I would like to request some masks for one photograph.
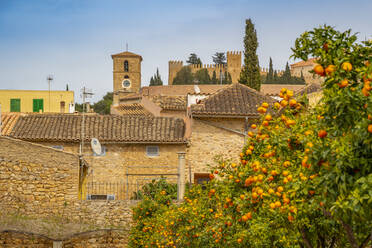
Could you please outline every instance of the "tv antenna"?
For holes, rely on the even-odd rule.
[[[48,83],[49,99],[49,112],[51,112],[51,82],[54,80],[53,75],[48,75],[47,78]]]
[[[79,152],[79,155],[82,156],[83,152],[84,143],[85,135],[85,112],[86,100],[87,98],[91,98],[94,94],[93,95],[92,90],[85,87],[84,86],[81,90],[81,96],[83,99],[83,106],[81,130],[81,140]]]
[[[126,50],[128,53],[128,43],[126,43]]]

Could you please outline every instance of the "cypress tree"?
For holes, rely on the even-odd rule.
[[[274,78],[274,74],[273,67],[272,58],[270,57],[269,65],[269,69],[266,79],[266,83],[272,83],[272,82]]]
[[[157,69],[157,70],[153,77],[151,77],[150,82],[150,86],[152,86],[163,85],[163,81],[161,80],[161,76],[160,76],[158,68]]]
[[[261,81],[259,63],[258,57],[256,53],[258,47],[257,34],[251,19],[246,20],[246,24],[244,42],[244,66],[240,74],[239,83],[244,84],[259,91],[261,86]]]
[[[279,82],[279,78],[276,70],[274,71],[273,82],[278,83]]]
[[[282,82],[285,83],[290,83],[291,79],[291,74],[288,63],[287,61],[285,70],[282,76]]]
[[[211,80],[212,84],[217,84],[217,82],[216,71],[213,71],[212,78]]]

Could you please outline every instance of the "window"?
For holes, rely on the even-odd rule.
[[[129,79],[129,76],[127,75],[124,76],[125,79]]]
[[[150,157],[154,157],[159,156],[159,147],[157,146],[146,146],[146,155]]]
[[[127,60],[125,60],[124,63],[124,71],[127,72],[129,71],[129,64]]]
[[[10,112],[20,112],[20,99],[10,99]]]
[[[63,113],[65,112],[65,103],[66,102],[62,101],[60,103],[60,112]]]
[[[33,112],[43,112],[43,99],[33,99]]]
[[[115,200],[115,195],[105,195],[91,194],[93,195],[88,194],[87,196],[87,200]]]
[[[65,148],[61,145],[55,145],[50,147],[52,147],[52,148],[60,150],[63,150]]]
[[[107,149],[106,148],[105,146],[101,146],[101,154],[98,154],[93,151],[93,156],[105,156],[106,154]]]
[[[195,173],[194,176],[194,183],[197,184],[201,184],[201,185],[206,183],[210,181],[209,174],[207,173]]]

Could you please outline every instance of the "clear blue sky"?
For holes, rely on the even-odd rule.
[[[98,100],[108,91],[112,91],[112,61],[110,55],[125,50],[125,43],[129,42],[129,50],[142,56],[142,85],[147,85],[157,66],[166,85],[168,74],[168,60],[185,60],[190,53],[194,52],[198,54],[204,63],[212,63],[211,56],[216,52],[231,50],[243,50],[244,23],[246,18],[251,18],[256,26],[259,43],[258,55],[261,67],[267,67],[270,55],[273,59],[275,69],[283,69],[289,58],[294,41],[302,32],[325,23],[342,30],[349,28],[358,33],[361,39],[372,38],[372,0],[305,1],[297,0],[248,1],[238,0],[184,1],[116,0],[0,0],[0,89],[47,89],[46,75],[54,74],[53,90],[65,89],[66,82],[75,93],[75,100],[81,102],[79,90],[83,86],[91,88],[96,95],[94,101]]]

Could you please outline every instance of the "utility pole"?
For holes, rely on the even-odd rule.
[[[83,151],[85,135],[85,110],[86,100],[87,98],[91,98],[93,94],[92,91],[93,90],[88,89],[85,87],[84,86],[81,90],[81,96],[83,99],[83,106],[81,130],[81,140],[80,144],[79,155],[81,156],[83,155]]]
[[[50,76],[47,76],[48,85],[49,97],[49,107],[48,111],[51,112],[51,83],[53,80],[53,75],[48,75]]]

